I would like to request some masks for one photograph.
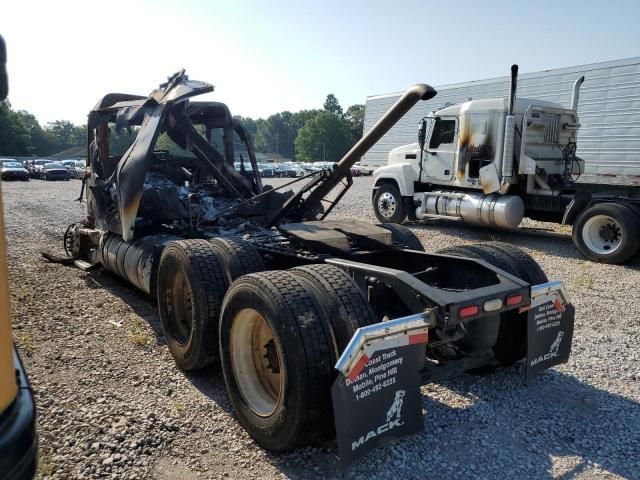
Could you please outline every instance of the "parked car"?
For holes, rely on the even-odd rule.
[[[75,160],[63,160],[55,163],[59,163],[63,165],[71,172],[71,169],[75,168]]]
[[[0,178],[3,180],[16,180],[29,181],[29,172],[23,166],[20,162],[14,160],[2,159],[0,162]]]
[[[43,180],[63,180],[67,181],[70,180],[70,173],[64,165],[60,163],[48,163],[43,165],[41,170],[40,177]]]
[[[86,171],[86,162],[83,160],[76,160],[75,162],[74,160],[74,165],[70,170],[71,177],[74,178],[82,180],[84,178]]]
[[[354,166],[355,168],[359,169],[360,173],[360,175],[365,176],[371,176],[373,172],[374,169],[370,167],[361,165],[361,163],[360,162],[356,162]]]
[[[299,166],[294,164],[285,164],[280,167],[278,172],[278,176],[283,177],[301,177],[305,175],[305,171]]]
[[[31,178],[41,178],[43,172],[43,168],[45,164],[51,163],[51,160],[45,159],[36,159],[31,161],[30,167],[27,168],[30,174]]]
[[[258,165],[261,177],[266,178],[272,178],[277,176],[277,170],[274,165],[261,163]]]
[[[337,163],[335,162],[323,161],[319,161],[317,162],[313,162],[313,167],[317,169],[318,170],[334,168],[332,167]]]

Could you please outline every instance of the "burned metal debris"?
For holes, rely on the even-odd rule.
[[[147,232],[169,226],[184,231],[207,226],[212,229],[233,227],[234,219],[221,214],[262,192],[263,188],[258,174],[255,156],[248,134],[242,126],[233,120],[226,105],[216,102],[189,102],[189,97],[213,91],[213,86],[204,82],[192,81],[181,71],[170,77],[168,81],[145,97],[121,94],[107,94],[88,115],[90,176],[86,179],[88,208],[87,226],[119,234],[126,242],[134,239],[138,231]],[[258,225],[265,222],[265,201],[260,201],[247,211],[245,203],[243,214]],[[135,139],[120,156],[114,147],[122,132],[135,132]],[[234,169],[234,163],[239,157],[244,163],[242,172]],[[282,197],[280,204],[288,197],[275,193],[269,197]]]

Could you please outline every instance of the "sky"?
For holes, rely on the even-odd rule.
[[[147,94],[178,69],[185,68],[191,79],[204,80],[216,86],[209,99],[225,102],[236,116],[264,117],[280,111],[321,108],[328,93],[335,94],[343,107],[365,102],[367,96],[399,91],[420,82],[439,85],[507,75],[511,64],[519,63],[521,73],[640,56],[640,1],[634,0],[497,1],[365,0],[282,1],[204,0],[55,1],[3,0],[0,10],[0,32],[7,42],[11,105],[34,113],[42,124],[59,119],[85,124],[87,113],[108,92]]]

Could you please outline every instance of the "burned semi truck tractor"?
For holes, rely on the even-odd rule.
[[[572,322],[573,314],[560,282],[549,282],[539,266],[523,252],[504,244],[486,244],[455,248],[439,254],[425,252],[419,240],[407,228],[392,224],[374,225],[359,221],[325,219],[352,183],[350,167],[419,100],[432,98],[437,92],[422,83],[411,88],[334,167],[294,180],[299,188],[263,186],[249,134],[220,102],[192,101],[192,97],[214,90],[210,84],[191,80],[180,71],[148,96],[109,94],[100,100],[88,117],[88,170],[84,182],[87,218],[68,227],[64,236],[65,262],[86,269],[101,267],[120,276],[157,301],[162,328],[169,349],[179,367],[189,371],[219,363],[238,420],[262,447],[277,451],[289,449],[333,429],[331,387],[337,379],[356,378],[375,345],[404,343],[422,345],[419,368],[424,382],[475,368],[513,364],[529,355],[531,366],[547,367],[567,359],[557,355],[547,358],[531,354],[528,310],[549,300]],[[565,334],[563,343],[570,346],[570,335]],[[401,404],[396,402],[395,415],[400,415]],[[132,138],[130,144],[123,145],[123,138]]]
[[[578,183],[585,162],[576,156],[577,134],[580,126],[577,111],[580,87],[585,77],[575,80],[570,107],[534,99],[516,98],[517,64],[511,68],[510,97],[471,100],[433,112],[420,122],[417,143],[396,148],[389,153],[388,165],[374,171],[373,208],[378,219],[385,222],[401,223],[406,219],[444,218],[461,220],[467,223],[493,227],[516,228],[524,218],[573,225],[573,243],[583,255],[591,260],[608,263],[625,263],[640,250],[640,187]]]

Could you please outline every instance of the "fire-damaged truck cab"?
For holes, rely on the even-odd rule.
[[[437,92],[422,83],[411,88],[333,168],[315,172],[277,188],[262,185],[250,137],[222,103],[191,101],[191,97],[214,89],[207,83],[192,81],[181,71],[146,97],[116,94],[106,95],[89,115],[89,166],[86,179],[87,218],[69,227],[63,239],[69,262],[86,269],[102,265],[157,300],[159,316],[168,347],[180,368],[192,370],[219,362],[237,418],[262,447],[274,450],[289,449],[333,428],[333,411],[343,419],[351,399],[366,409],[367,401],[388,396],[396,401],[386,423],[404,425],[400,418],[418,394],[418,383],[479,367],[509,365],[526,357],[528,374],[568,360],[573,313],[560,282],[549,282],[539,266],[526,254],[506,244],[485,244],[451,248],[441,253],[426,253],[416,235],[399,225],[325,219],[352,183],[350,167],[419,100],[433,97]],[[399,360],[403,348],[418,348],[419,365]],[[553,356],[544,357],[558,329],[564,330]],[[417,375],[410,388],[402,385],[402,371]],[[554,306],[544,315],[530,315],[538,306]],[[534,328],[544,323],[549,325],[540,341]],[[396,359],[385,363],[372,357],[378,352]],[[349,421],[336,422],[339,441]],[[366,366],[376,364],[376,374],[368,379]],[[332,409],[331,390],[340,383],[343,393],[334,392]],[[356,446],[374,444],[363,440]]]

